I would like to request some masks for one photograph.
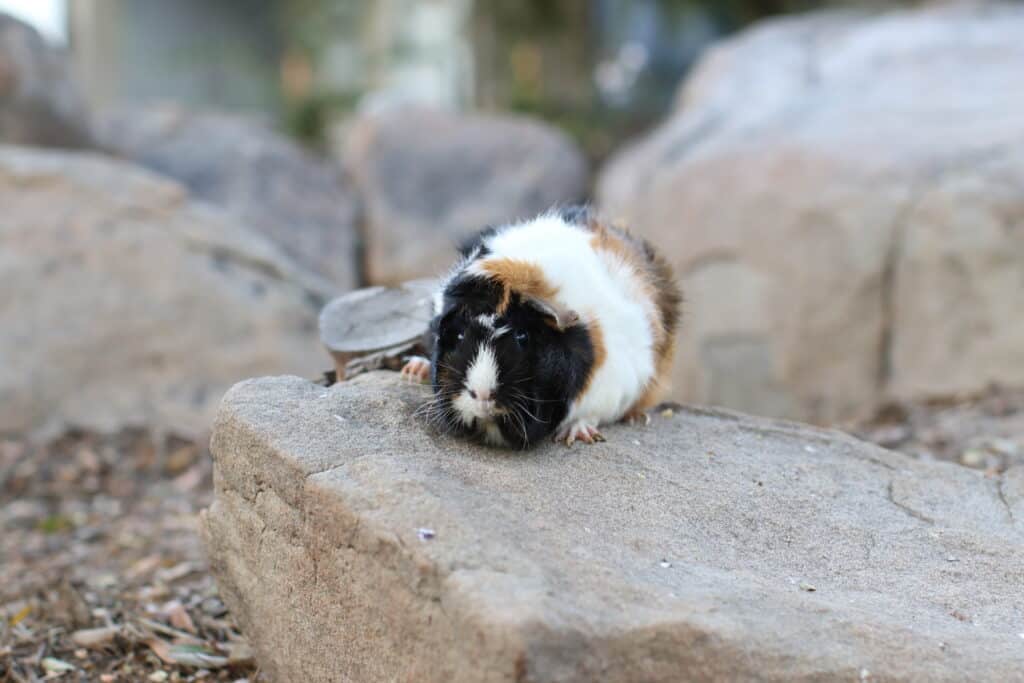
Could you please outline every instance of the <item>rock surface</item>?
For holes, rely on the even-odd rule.
[[[193,114],[172,106],[109,112],[101,117],[96,132],[102,147],[184,184],[195,196],[231,210],[249,227],[272,240],[298,264],[328,280],[336,292],[348,291],[359,284],[358,241],[358,200],[350,183],[335,164],[319,159],[259,122],[227,114]]]
[[[559,681],[800,680],[1024,680],[1024,561],[1024,469],[1013,468],[996,480],[951,464],[921,463],[836,432],[716,411],[678,408],[671,416],[656,414],[652,426],[607,428],[608,443],[569,450],[553,444],[528,453],[489,450],[434,434],[412,415],[429,390],[401,383],[394,373],[371,373],[327,389],[290,377],[246,381],[227,392],[213,433],[216,497],[201,525],[221,591],[273,680]]]
[[[1024,317],[1014,312],[1024,310],[1024,125],[1024,7],[988,3],[951,5],[879,14],[830,13],[766,22],[713,49],[680,93],[678,109],[656,132],[615,158],[599,180],[600,206],[667,250],[680,274],[689,300],[675,379],[678,396],[762,413],[825,421],[856,417],[887,397],[903,400],[980,389],[990,382],[1024,383]]]
[[[254,374],[288,372],[311,375],[326,364],[317,337],[316,316],[323,294],[272,245],[210,207],[189,203],[184,188],[136,167],[87,154],[32,151],[26,148],[0,147],[0,362],[0,432],[60,431],[70,426],[109,431],[136,425],[166,428],[190,437],[205,433],[222,392],[234,382]]]
[[[360,119],[348,132],[344,159],[360,190],[365,209],[366,259],[367,276],[371,284],[395,285],[407,280],[439,275],[454,262],[455,244],[487,225],[530,217],[557,204],[574,203],[584,197],[588,182],[587,166],[582,153],[566,136],[543,124],[526,118],[487,116],[460,116],[436,112],[404,110]]]
[[[47,44],[37,31],[19,20],[0,12],[0,143],[70,147],[83,147],[91,144],[90,119],[84,99],[70,76],[65,52]]]

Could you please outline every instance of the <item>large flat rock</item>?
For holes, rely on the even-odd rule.
[[[1024,680],[1024,468],[1011,469],[997,480],[955,465],[919,462],[833,431],[715,411],[678,408],[672,416],[656,415],[651,427],[609,427],[608,443],[573,449],[552,445],[526,453],[487,449],[436,435],[412,414],[427,397],[426,387],[402,385],[393,373],[372,373],[328,389],[291,377],[252,380],[235,386],[223,400],[213,440],[217,499],[204,517],[203,530],[220,588],[274,681],[610,681],[751,680]]]

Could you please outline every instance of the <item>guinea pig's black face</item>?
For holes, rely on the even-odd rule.
[[[552,431],[565,415],[567,402],[550,357],[560,348],[562,333],[553,328],[542,314],[530,306],[515,302],[501,316],[472,306],[454,306],[436,322],[436,339],[432,368],[438,424],[453,431],[478,434],[491,444],[527,447]]]

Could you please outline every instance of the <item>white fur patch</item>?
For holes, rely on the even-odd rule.
[[[492,314],[485,314],[479,315],[476,319],[479,324],[489,329],[493,328],[496,316]]]
[[[466,385],[467,389],[475,392],[478,397],[493,397],[496,392],[498,384],[498,364],[493,348],[488,345],[482,345],[467,372],[466,379]]]

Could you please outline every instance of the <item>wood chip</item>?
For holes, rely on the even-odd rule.
[[[41,667],[49,674],[58,674],[76,670],[75,666],[65,661],[52,657],[46,657],[41,660]]]
[[[255,663],[255,655],[250,645],[245,641],[236,641],[230,645],[228,652],[228,660],[230,665],[234,667],[250,666]]]
[[[219,656],[200,646],[192,645],[176,645],[171,647],[169,654],[173,662],[178,665],[210,669],[226,667],[229,662],[227,657]]]
[[[117,637],[121,632],[121,628],[118,626],[78,630],[71,634],[71,640],[76,646],[93,649],[103,649],[112,645]]]

